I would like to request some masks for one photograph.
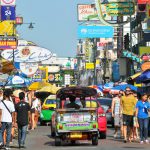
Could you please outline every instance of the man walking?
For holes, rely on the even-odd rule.
[[[135,108],[137,100],[136,99],[131,93],[131,90],[128,86],[125,91],[125,95],[123,97],[122,95],[121,102],[121,110],[123,114],[123,125],[124,141],[126,144],[127,140],[127,130],[128,128],[126,127],[130,127],[130,134],[132,130],[133,132],[133,117],[135,112]]]
[[[18,104],[17,102],[16,109],[17,122],[18,126],[18,140],[19,148],[25,148],[25,142],[27,130],[29,117],[30,112],[30,108],[29,103],[25,102],[25,94],[26,93],[22,92],[20,94],[19,92],[19,97],[20,101]]]
[[[6,150],[9,150],[10,148],[9,146],[11,138],[11,134],[12,126],[14,125],[15,121],[15,110],[13,102],[10,99],[10,91],[6,90],[4,92],[4,98],[0,103],[0,146],[2,147],[4,145]],[[7,136],[6,139],[6,146],[4,142],[3,136],[5,129],[6,131]]]

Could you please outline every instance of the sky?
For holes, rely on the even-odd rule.
[[[21,39],[23,39],[31,41],[35,43],[40,46],[48,49],[54,53],[56,53],[58,57],[73,57],[76,55],[77,39],[77,28],[79,24],[77,20],[77,4],[81,4],[94,3],[94,0],[16,0],[16,15],[18,16],[22,16],[24,19],[24,23],[28,23],[32,22],[36,24],[34,24],[34,28],[33,30],[29,30],[28,28],[28,24],[24,24],[20,26],[16,26]]]

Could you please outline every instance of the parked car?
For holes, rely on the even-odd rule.
[[[47,97],[44,101],[43,106],[42,104],[42,109],[40,115],[40,124],[43,125],[47,122],[51,122],[52,114],[54,113],[56,106],[56,95],[51,95]]]
[[[106,113],[107,123],[112,125],[113,127],[114,125],[114,118],[112,116],[112,112],[111,108],[112,102],[112,98],[107,98],[101,97],[103,98],[99,98],[97,99],[100,104],[103,108],[105,113]]]

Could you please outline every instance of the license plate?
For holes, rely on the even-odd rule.
[[[71,133],[70,136],[72,138],[82,138],[82,133]]]

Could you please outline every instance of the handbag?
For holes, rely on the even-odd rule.
[[[7,106],[4,102],[5,101],[1,101],[4,105],[12,117],[12,114]]]

